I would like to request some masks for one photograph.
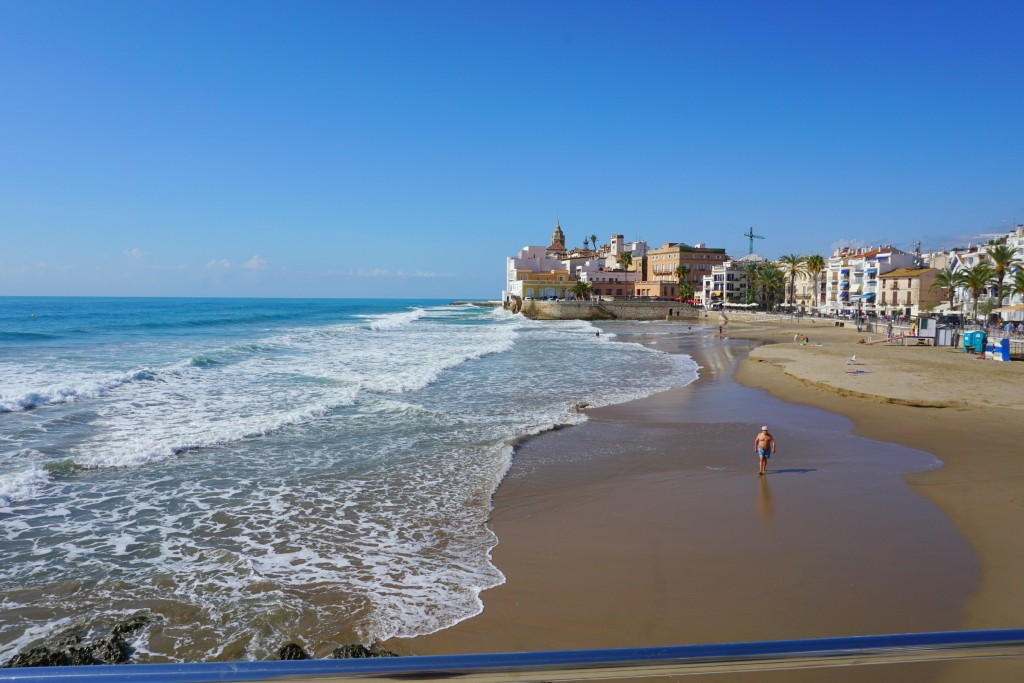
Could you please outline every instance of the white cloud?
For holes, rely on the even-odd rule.
[[[454,275],[448,274],[420,271],[411,272],[403,271],[398,271],[396,274],[397,277],[408,278],[436,278],[451,277]]]
[[[356,275],[363,277],[386,277],[390,276],[389,269],[377,268],[370,269],[360,268],[356,271]]]
[[[254,270],[258,270],[266,268],[266,261],[257,255],[254,255],[250,260],[243,264],[243,268]]]
[[[212,259],[206,263],[208,268],[215,269],[231,269],[231,264],[228,260],[224,259]]]
[[[141,258],[146,255],[146,252],[137,247],[128,250],[124,250],[124,255],[136,259]]]

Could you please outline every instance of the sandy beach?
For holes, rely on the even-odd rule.
[[[1022,552],[1012,542],[1024,511],[1018,497],[1020,468],[1013,462],[1014,421],[1022,407],[1019,395],[1024,364],[985,362],[951,349],[858,344],[863,334],[818,323],[747,324],[732,320],[722,340],[713,328],[666,338],[630,338],[665,350],[689,353],[702,365],[701,378],[692,385],[627,404],[589,411],[586,424],[541,435],[519,448],[512,470],[495,497],[491,525],[501,541],[492,555],[508,582],[483,594],[484,613],[437,634],[387,644],[402,654],[429,654],[645,646],[1020,626]],[[911,671],[917,680],[976,680],[982,670],[997,676],[1008,662],[902,666],[892,680]],[[757,477],[751,439],[765,422],[780,442],[765,478]],[[852,670],[829,672],[829,680],[859,680]],[[807,346],[791,343],[796,329],[812,339]],[[874,681],[888,672],[871,666]]]

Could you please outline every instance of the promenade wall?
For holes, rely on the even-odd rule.
[[[703,314],[700,310],[678,302],[640,301],[539,301],[527,300],[522,302],[521,312],[528,318],[542,320],[567,320],[571,319],[592,320],[695,320]]]

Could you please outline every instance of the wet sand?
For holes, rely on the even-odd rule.
[[[1017,541],[1024,526],[1024,466],[1020,445],[1024,433],[1024,363],[983,360],[957,349],[859,344],[860,339],[870,342],[882,336],[857,333],[853,330],[824,329],[820,323],[747,324],[734,320],[729,334],[770,343],[753,351],[750,361],[742,364],[736,377],[745,384],[764,388],[788,401],[817,406],[852,419],[858,435],[909,445],[934,453],[945,463],[941,469],[905,475],[911,489],[941,510],[968,541],[979,559],[979,584],[965,608],[961,629],[1021,628],[1024,623],[1024,547]],[[1024,657],[1011,660],[954,664],[946,667],[942,681],[1024,680]],[[790,343],[796,332],[807,334],[823,346],[804,347]],[[857,354],[856,364],[848,368],[844,363]]]
[[[622,405],[588,411],[588,423],[531,438],[517,452],[512,469],[495,496],[491,525],[500,541],[492,556],[508,582],[482,594],[485,612],[444,631],[415,639],[389,641],[386,646],[406,655],[671,645],[958,629],[970,620],[964,610],[979,589],[979,558],[945,512],[908,487],[905,477],[941,480],[940,462],[929,453],[878,439],[879,434],[855,430],[854,421],[819,408],[817,400],[788,401],[734,381],[734,369],[757,344],[696,330],[679,340],[628,338],[656,344],[655,348],[688,352],[703,366],[700,380],[688,386]],[[780,445],[765,477],[758,477],[752,440],[761,424],[768,424]],[[943,665],[914,666],[915,675],[936,677]],[[847,674],[831,672],[829,680],[847,680]]]

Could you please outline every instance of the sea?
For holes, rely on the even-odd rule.
[[[88,638],[133,614],[144,613],[150,620],[131,642],[137,663],[267,659],[289,640],[322,657],[338,645],[433,633],[481,612],[481,592],[505,581],[489,555],[499,540],[487,526],[493,494],[512,463],[516,444],[526,437],[587,419],[575,406],[622,403],[694,381],[698,368],[691,358],[620,340],[584,321],[533,321],[500,309],[428,300],[91,298],[0,297],[0,662],[56,633],[74,632]]]

